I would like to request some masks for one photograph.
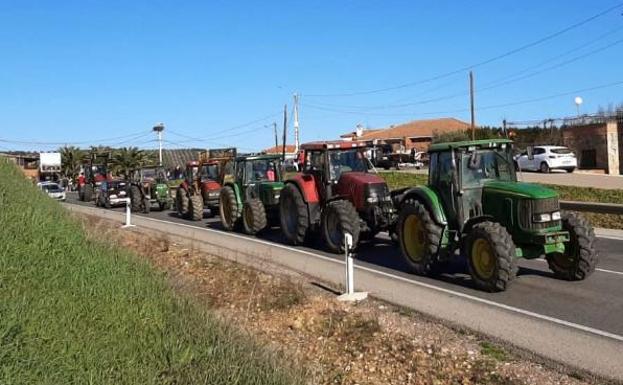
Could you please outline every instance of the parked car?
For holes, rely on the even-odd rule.
[[[539,171],[543,173],[547,173],[554,169],[564,170],[571,173],[577,168],[577,159],[574,153],[566,147],[562,146],[535,146],[529,148],[524,152],[515,157],[515,164],[518,169],[522,170]]]
[[[47,194],[51,198],[56,200],[65,201],[66,199],[66,195],[65,191],[58,183],[50,182],[42,182],[38,184],[39,188]]]

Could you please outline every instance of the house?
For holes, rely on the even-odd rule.
[[[562,134],[563,144],[571,149],[576,155],[578,159],[578,167],[586,169],[597,169],[604,170],[606,173],[616,175],[623,174],[623,118],[611,117],[604,117],[588,118],[580,117],[577,122],[571,122],[562,126]]]
[[[345,140],[362,140],[367,142],[371,145],[386,144],[391,146],[394,152],[407,152],[413,149],[419,152],[426,152],[432,141],[432,137],[436,134],[469,130],[470,124],[454,118],[439,118],[437,119],[417,120],[402,124],[394,125],[384,129],[362,130],[360,129],[352,133],[345,134],[340,137]]]
[[[17,165],[27,178],[34,181],[38,181],[40,176],[39,169],[40,155],[36,153],[14,152],[16,153],[1,153],[0,156],[4,157]]]

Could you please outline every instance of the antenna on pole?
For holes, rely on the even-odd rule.
[[[471,70],[469,73],[469,78],[470,100],[471,123],[472,140],[476,139],[475,138],[475,117],[474,96],[474,82],[473,73]]]
[[[299,102],[299,95],[295,93],[293,96],[294,100],[294,128],[295,152],[298,153],[300,145],[299,135],[299,108],[298,110]]]

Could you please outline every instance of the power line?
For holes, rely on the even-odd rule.
[[[59,146],[72,144],[70,145],[88,144],[98,142],[106,142],[114,140],[127,138],[132,137],[139,135],[143,135],[145,131],[134,133],[116,137],[83,141],[72,142],[68,141],[60,142],[42,142],[36,141],[20,140],[0,139],[0,142],[15,144],[23,144],[30,145],[28,144],[37,145],[59,145]]]
[[[448,77],[453,75],[480,67],[510,56],[522,51],[533,47],[555,38],[567,32],[582,26],[623,6],[623,3],[619,3],[592,16],[570,25],[553,33],[493,57],[467,66],[444,73],[428,78],[402,84],[395,86],[356,92],[325,94],[306,94],[305,97],[331,97],[352,96],[372,94],[400,89],[422,84]]]

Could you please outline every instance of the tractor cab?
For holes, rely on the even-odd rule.
[[[84,201],[91,201],[95,196],[95,189],[103,183],[112,179],[109,173],[108,166],[110,162],[111,154],[107,152],[105,153],[92,153],[83,160],[82,166],[84,174],[84,183],[78,186],[79,196],[79,200]]]

